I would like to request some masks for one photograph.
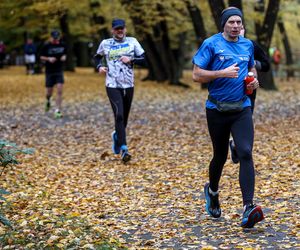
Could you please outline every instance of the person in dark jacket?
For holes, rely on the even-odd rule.
[[[26,69],[27,74],[34,74],[34,65],[36,61],[36,52],[37,50],[35,44],[34,44],[32,39],[28,38],[30,39],[27,39],[26,43],[24,46],[24,57],[25,61]]]
[[[250,40],[252,43],[254,47],[254,55],[255,67],[257,71],[266,72],[270,70],[270,62],[268,57],[264,50],[254,41]],[[233,162],[235,164],[239,163],[239,158],[238,158],[235,146],[233,139],[230,139],[229,143],[232,163]],[[251,101],[251,109],[253,115],[255,105],[256,93],[256,89],[254,89],[252,93],[253,94],[248,95]],[[240,35],[244,37],[245,33],[245,29],[244,26],[241,30]],[[263,86],[262,83],[260,86],[264,87]]]
[[[255,67],[257,71],[266,72],[268,72],[270,69],[270,62],[268,57],[264,50],[260,47],[258,43],[252,40],[250,40],[252,43],[254,47],[254,53]],[[252,94],[251,95],[247,95],[250,97],[251,101],[251,106],[252,114],[254,111],[256,95],[256,89],[254,89]],[[243,27],[240,33],[240,35],[244,37],[245,33],[245,28]],[[263,87],[263,84],[259,85]]]

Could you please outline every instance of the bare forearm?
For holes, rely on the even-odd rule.
[[[237,78],[238,76],[239,66],[238,68],[237,63],[234,63],[234,64],[224,69],[216,70],[209,70],[203,69],[199,67],[196,65],[194,65],[193,72],[193,80],[200,83],[205,83],[210,82],[218,78],[224,78],[222,77],[229,78]]]
[[[195,82],[204,83],[210,82],[214,80],[215,79],[222,77],[225,77],[224,72],[223,70],[212,71],[208,70],[201,69],[197,68],[196,70],[194,66],[193,75],[193,79]]]
[[[44,56],[40,56],[40,59],[44,61],[47,61],[48,59],[48,57]]]

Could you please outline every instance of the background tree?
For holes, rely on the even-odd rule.
[[[229,6],[233,6],[239,8],[241,10],[243,10],[242,1],[243,0],[228,0],[228,4]]]
[[[191,19],[194,29],[196,36],[196,40],[199,46],[201,45],[203,41],[207,38],[207,34],[203,19],[202,14],[200,9],[195,3],[195,1],[186,0],[185,3],[190,15]]]
[[[230,0],[226,1],[220,0],[203,1],[189,0],[182,1],[178,0],[163,1],[157,0],[150,1],[124,0],[84,0],[77,2],[73,0],[56,0],[55,5],[53,0],[36,1],[30,0],[1,0],[0,5],[0,37],[6,44],[12,56],[16,54],[21,55],[25,37],[32,37],[39,46],[49,38],[50,31],[55,28],[61,29],[65,40],[69,48],[67,70],[74,70],[74,66],[87,66],[92,64],[90,59],[95,52],[101,40],[110,36],[111,22],[114,17],[126,18],[128,34],[136,37],[142,44],[146,52],[149,72],[146,79],[178,85],[182,85],[180,81],[184,67],[191,69],[191,57],[205,38],[220,30],[220,13],[227,6],[235,6],[241,8],[246,13],[244,17],[247,28],[247,37],[257,41],[266,51],[271,46],[274,32],[277,38],[280,31],[284,33],[283,47],[288,48],[287,37],[291,36],[290,43],[291,51],[296,50],[299,39],[293,29],[300,30],[296,27],[300,22],[297,12],[299,5],[297,0],[252,1]],[[261,81],[267,89],[275,89],[275,83],[270,71],[267,76],[259,75]],[[285,48],[288,66],[293,64],[291,53]],[[276,30],[277,16],[280,5],[282,20]]]
[[[264,50],[268,52],[270,47],[273,33],[276,22],[280,4],[280,0],[272,0],[274,1],[269,1],[268,5],[263,22],[261,25],[259,21],[256,22],[256,31],[257,41],[258,43]],[[258,72],[258,77],[260,82],[263,83],[264,88],[272,90],[272,89],[276,89],[272,72],[272,70],[271,70],[267,72]],[[259,13],[263,13],[264,11],[264,1],[257,1],[257,4],[254,9],[256,11]]]
[[[287,34],[283,20],[280,17],[277,23],[277,24],[281,34],[284,47],[285,51],[286,62],[287,68],[287,79],[288,79],[295,76],[293,68],[291,67],[294,63],[293,59],[292,54],[290,43]]]
[[[210,9],[215,22],[215,24],[219,32],[222,31],[221,22],[221,14],[224,9],[225,9],[225,5],[223,0],[209,0]]]
[[[184,56],[184,51],[186,36],[186,27],[183,26],[186,20],[184,13],[186,13],[185,5],[180,1],[170,1],[166,2],[154,1],[146,3],[139,1],[129,1],[123,0],[122,3],[126,8],[130,14],[130,16],[134,23],[142,24],[141,27],[136,26],[136,33],[142,34],[142,44],[147,52],[146,54],[149,66],[149,73],[146,79],[155,80],[160,82],[165,81],[173,85],[178,85],[186,87],[188,86],[179,81],[182,75],[185,55]],[[172,14],[169,13],[172,9]]]

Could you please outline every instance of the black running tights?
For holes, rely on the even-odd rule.
[[[219,183],[224,165],[227,159],[228,151],[228,141],[231,133],[236,146],[238,157],[240,161],[239,179],[243,200],[243,205],[252,203],[254,194],[255,177],[254,166],[252,156],[252,152],[254,136],[254,132],[251,109],[250,106],[237,113],[228,113],[220,112],[214,109],[206,109],[208,127],[213,146],[213,157],[209,166],[209,174],[210,188],[214,191],[218,190]]]
[[[109,98],[113,110],[115,122],[115,129],[117,136],[117,144],[118,146],[127,145],[126,140],[126,130],[128,119],[134,92],[134,88],[133,87],[124,89],[118,88],[111,88],[107,87],[106,89],[108,98]]]

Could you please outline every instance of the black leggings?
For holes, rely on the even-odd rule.
[[[224,165],[227,159],[228,149],[228,143],[231,132],[236,146],[238,157],[240,161],[239,180],[243,198],[244,205],[247,204],[252,203],[254,194],[255,177],[254,166],[252,156],[252,152],[254,136],[254,132],[251,109],[250,106],[237,113],[223,113],[213,109],[206,109],[208,127],[213,146],[213,158],[210,163],[209,168],[209,174],[210,188],[214,191],[218,190],[219,183]]]
[[[249,99],[250,97],[251,103],[251,109],[253,115],[254,112],[255,105],[256,93],[256,89],[254,89],[252,94],[248,95]]]
[[[114,113],[115,123],[115,129],[117,136],[117,146],[127,145],[126,140],[126,130],[128,119],[134,92],[134,88],[133,87],[124,89],[118,88],[111,88],[107,87],[106,89],[108,98],[109,98]]]

